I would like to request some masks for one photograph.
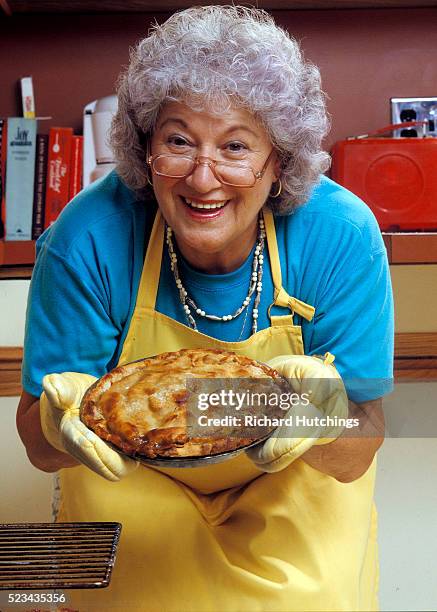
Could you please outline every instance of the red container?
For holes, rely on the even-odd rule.
[[[437,138],[359,138],[337,142],[333,149],[332,178],[360,197],[373,211],[382,230],[437,230]]]

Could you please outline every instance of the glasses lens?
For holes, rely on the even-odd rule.
[[[171,177],[183,177],[189,174],[194,167],[194,162],[190,158],[182,157],[173,157],[162,155],[154,159],[153,164],[154,171],[160,174]]]
[[[216,168],[216,172],[220,179],[224,182],[231,185],[246,186],[253,186],[256,180],[252,169],[248,166],[228,164],[217,164]]]
[[[153,161],[153,168],[156,173],[166,176],[176,178],[181,178],[187,176],[193,171],[196,162],[189,158],[182,156],[159,155]],[[241,164],[229,164],[217,163],[214,169],[211,163],[211,168],[219,179],[226,184],[240,186],[253,186],[256,181],[255,176],[250,166],[246,166]]]

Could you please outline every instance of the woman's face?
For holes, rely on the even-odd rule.
[[[154,191],[163,216],[174,232],[179,249],[190,264],[203,271],[214,273],[227,272],[239,266],[248,255],[255,241],[257,232],[257,216],[267,198],[273,182],[279,177],[279,161],[273,152],[262,178],[252,187],[237,187],[221,184],[207,164],[197,165],[192,173],[184,178],[170,178],[154,174],[152,178]],[[228,163],[248,163],[256,173],[263,168],[273,148],[266,130],[258,123],[250,112],[244,109],[236,108],[218,117],[205,112],[195,112],[182,103],[171,102],[165,105],[159,115],[151,141],[151,155],[176,154],[195,158],[199,156]],[[214,205],[216,208],[198,208],[203,205]]]

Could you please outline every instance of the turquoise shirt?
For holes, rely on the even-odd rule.
[[[39,397],[43,375],[53,372],[76,371],[89,373],[99,377],[117,364],[134,308],[145,253],[156,209],[156,203],[139,201],[114,172],[85,189],[66,207],[56,222],[38,239],[36,263],[30,287],[26,324],[22,381],[24,390]],[[306,354],[324,354],[327,350],[336,356],[335,364],[345,382],[351,400],[363,401],[381,396],[392,389],[393,335],[393,305],[390,279],[385,247],[376,221],[369,208],[353,194],[325,177],[321,178],[307,202],[289,215],[275,217],[275,222],[284,288],[290,294],[315,307],[315,316],[311,323],[296,317],[295,324],[301,325]],[[179,266],[184,285],[197,304],[208,313],[222,316],[235,312],[247,294],[253,258],[253,252],[240,267],[228,274],[212,275],[198,272],[181,259]],[[217,322],[196,318],[200,332],[225,341],[243,340],[251,335],[253,298],[249,308],[231,322]],[[164,247],[156,309],[181,323],[187,324],[169,264],[168,254]],[[273,286],[269,258],[265,255],[262,293],[259,307],[258,330],[268,327],[267,310],[273,299]],[[288,314],[288,309],[274,308],[272,314]]]

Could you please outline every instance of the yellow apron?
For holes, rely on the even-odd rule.
[[[58,521],[119,521],[123,525],[119,549],[110,587],[106,589],[70,591],[67,604],[83,612],[112,610],[127,612],[270,612],[377,610],[377,581],[376,516],[373,504],[375,464],[356,482],[343,484],[298,460],[281,472],[270,474],[260,473],[243,453],[225,463],[195,468],[150,468],[142,466],[118,483],[110,483],[82,466],[61,471],[61,508]],[[146,255],[135,308],[119,363],[183,348],[213,348],[226,349],[264,362],[278,354],[304,354],[300,327],[293,325],[293,311],[310,321],[315,309],[288,295],[283,289],[273,216],[267,209],[264,213],[268,248],[275,290],[274,304],[290,308],[291,314],[271,317],[271,326],[240,342],[224,342],[190,329],[155,310],[164,240],[164,222],[158,211]]]

